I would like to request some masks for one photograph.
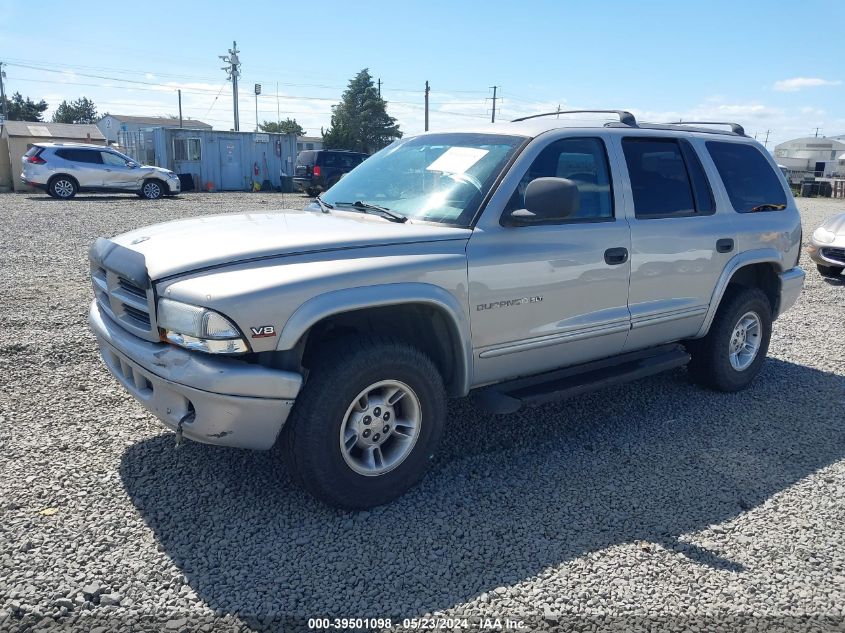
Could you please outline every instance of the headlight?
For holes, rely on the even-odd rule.
[[[813,239],[820,243],[831,243],[836,239],[836,234],[820,226],[813,234]]]
[[[163,298],[158,301],[157,319],[159,327],[164,330],[166,339],[175,344],[193,350],[219,354],[231,354],[248,352],[249,348],[235,325],[226,318],[213,310]]]

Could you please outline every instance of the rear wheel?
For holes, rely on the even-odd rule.
[[[78,187],[75,180],[67,176],[55,176],[50,182],[48,186],[48,193],[53,197],[59,199],[69,199],[74,197],[78,191]]]
[[[843,267],[828,266],[817,264],[817,269],[820,274],[825,277],[836,277],[840,275],[843,271]]]
[[[423,352],[402,341],[379,338],[355,338],[338,341],[320,355],[321,361],[312,368],[283,432],[282,445],[285,461],[292,474],[304,488],[329,505],[348,509],[370,508],[386,503],[406,492],[424,476],[441,435],[446,403],[445,390],[437,367]]]
[[[692,357],[688,368],[691,376],[696,382],[720,391],[731,392],[746,388],[760,371],[768,349],[771,334],[772,310],[767,296],[758,288],[731,288],[721,302],[708,334],[704,338],[686,342],[686,346]]]
[[[142,185],[141,196],[146,199],[151,200],[158,199],[165,195],[164,186],[159,180],[148,180]]]

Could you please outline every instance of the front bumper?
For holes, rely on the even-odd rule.
[[[845,244],[840,237],[832,243],[827,243],[823,244],[811,239],[807,252],[811,259],[817,264],[830,267],[845,267]]]
[[[802,291],[805,278],[805,273],[800,267],[796,266],[779,274],[780,280],[780,300],[778,306],[778,314],[775,316],[779,316],[791,308],[796,302]]]
[[[176,431],[181,424],[183,436],[202,443],[263,450],[271,448],[288,416],[302,383],[302,377],[296,373],[272,369],[227,357],[221,357],[185,350],[169,344],[148,342],[129,333],[103,313],[95,300],[89,310],[89,324],[97,338],[103,359],[108,369],[130,394],[169,428]]]
[[[169,178],[166,180],[170,195],[175,195],[181,193],[181,182],[178,177],[174,178]]]

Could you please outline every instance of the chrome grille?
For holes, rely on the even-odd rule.
[[[843,263],[845,265],[845,248],[822,248],[822,254],[825,258]]]
[[[92,283],[96,300],[105,313],[123,327],[134,334],[151,341],[159,341],[158,331],[154,321],[154,300],[152,289],[142,287],[116,272],[105,268],[95,261],[91,266]]]

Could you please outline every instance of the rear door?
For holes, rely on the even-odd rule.
[[[699,154],[703,154],[698,140],[663,135],[654,137],[638,136],[621,138],[621,147],[630,182],[628,218],[631,231],[631,277],[629,299],[632,327],[625,349],[632,350],[694,336],[703,324],[713,291],[723,270],[736,251],[733,215],[726,209],[717,210],[714,196]]]
[[[295,177],[302,178],[311,178],[313,167],[315,163],[316,155],[316,151],[302,151],[297,155],[295,171]]]
[[[99,150],[83,148],[68,148],[56,150],[56,155],[69,162],[65,167],[68,174],[74,177],[82,188],[95,187],[102,187],[104,182],[104,175],[102,159]]]

